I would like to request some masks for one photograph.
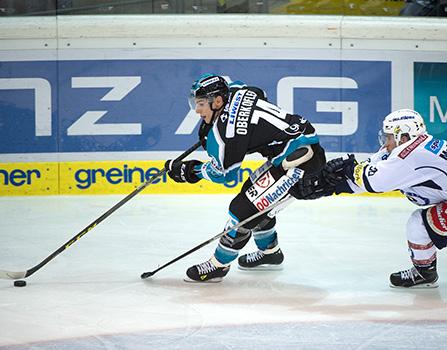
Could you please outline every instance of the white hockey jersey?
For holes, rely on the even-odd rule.
[[[424,206],[436,204],[447,201],[447,141],[438,139],[428,134],[424,134],[397,147],[389,155],[383,148],[369,159],[356,165],[348,183],[354,193],[365,192],[385,192],[399,190],[411,201],[418,205]]]

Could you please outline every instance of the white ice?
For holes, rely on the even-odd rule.
[[[296,201],[278,215],[278,229],[280,245],[285,255],[284,270],[275,272],[248,272],[238,270],[235,263],[222,283],[201,285],[183,282],[185,271],[190,265],[205,261],[214,252],[216,241],[144,280],[139,279],[142,272],[151,271],[219,233],[227,220],[227,208],[232,196],[222,195],[187,195],[177,196],[140,194],[27,279],[28,285],[22,288],[14,287],[12,280],[0,280],[0,349],[11,349],[289,349],[445,349],[447,336],[447,258],[442,250],[438,257],[440,287],[428,290],[395,290],[388,286],[389,273],[410,267],[405,235],[406,221],[415,206],[402,198],[364,197],[345,196],[309,201]],[[52,196],[48,197],[0,197],[0,270],[23,271],[37,264],[118,202],[123,196]],[[249,252],[255,248],[252,240],[242,251]]]

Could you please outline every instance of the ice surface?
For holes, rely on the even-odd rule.
[[[408,217],[416,207],[402,198],[354,197],[347,196],[295,202],[279,214],[277,227],[281,247],[285,255],[284,270],[272,272],[250,272],[238,270],[235,263],[222,283],[201,285],[182,282],[187,266],[209,259],[216,246],[214,242],[143,281],[139,277],[142,272],[151,271],[222,231],[227,218],[227,209],[232,197],[225,195],[189,195],[173,196],[139,195],[132,200],[29,278],[27,288],[14,288],[12,280],[0,280],[0,349],[307,349],[445,349],[447,336],[447,297],[446,258],[442,250],[439,255],[440,288],[428,290],[399,290],[388,288],[388,274],[410,266],[406,245],[405,226]],[[37,264],[118,202],[123,196],[52,196],[46,197],[0,197],[0,270],[23,271]],[[250,252],[256,248],[251,240],[242,252]]]

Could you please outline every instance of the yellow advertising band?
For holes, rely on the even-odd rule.
[[[0,196],[31,195],[52,195],[59,194],[64,195],[95,194],[127,194],[131,192],[141,184],[159,172],[164,166],[164,161],[91,161],[87,162],[63,162],[33,163],[0,163]],[[150,185],[150,189],[142,193],[161,194],[234,194],[239,192],[243,183],[255,169],[262,165],[263,161],[245,161],[239,171],[237,180],[223,185],[214,183],[204,180],[196,184],[180,184],[173,181],[165,174]]]

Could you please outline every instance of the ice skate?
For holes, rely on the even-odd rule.
[[[238,260],[239,265],[239,269],[244,270],[282,270],[282,263],[284,259],[284,255],[277,245],[277,247],[263,251],[261,250],[251,253],[240,256]]]
[[[411,288],[415,289],[430,288],[434,288],[438,287],[438,276],[436,268],[420,268],[412,267],[412,268],[394,273],[390,275],[390,287],[395,288]]]
[[[195,265],[189,268],[186,272],[187,277],[183,280],[186,282],[201,283],[214,283],[221,282],[224,276],[229,272],[230,266],[226,266],[219,263],[214,257],[202,263]]]

